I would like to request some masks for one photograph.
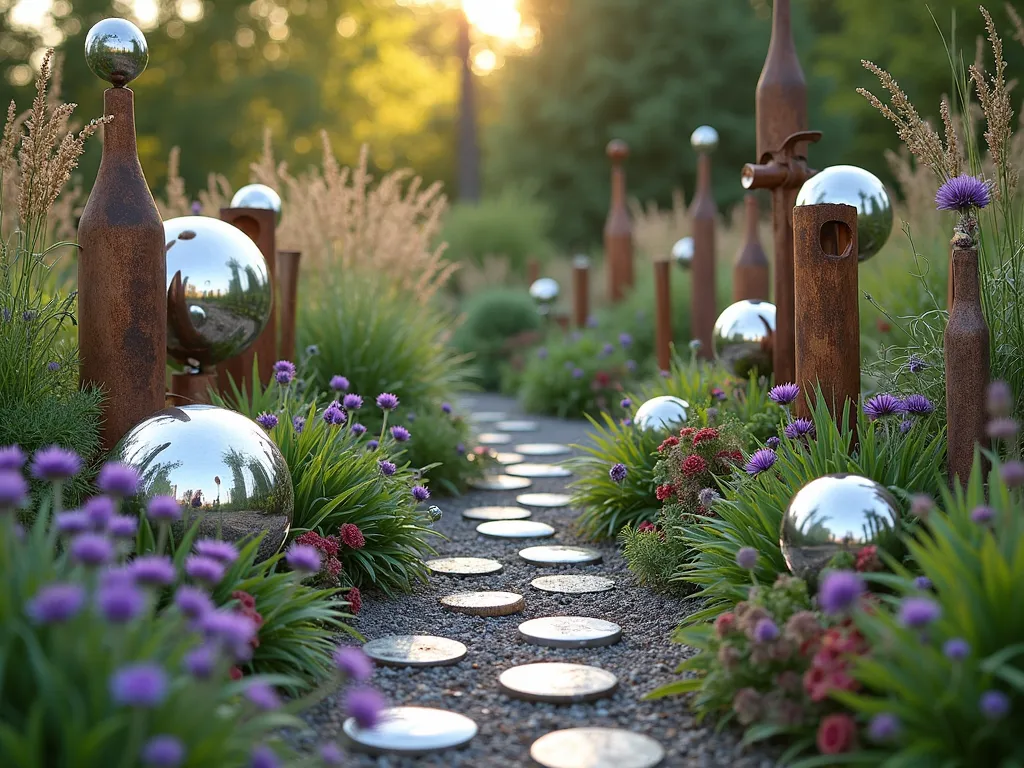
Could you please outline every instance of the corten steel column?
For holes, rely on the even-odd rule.
[[[672,337],[671,314],[670,267],[669,260],[655,260],[654,265],[655,299],[655,345],[659,371],[669,371],[671,364],[671,351]]]
[[[701,342],[697,354],[704,359],[713,359],[713,331],[717,316],[715,290],[716,285],[715,254],[717,207],[714,199],[711,180],[711,153],[718,145],[718,133],[709,126],[701,126],[691,135],[691,144],[698,153],[698,171],[695,193],[690,209],[693,233],[694,252],[691,282],[691,336]]]
[[[769,267],[767,257],[760,243],[759,230],[759,207],[756,194],[748,193],[745,197],[745,238],[734,264],[733,273],[733,300],[755,299],[769,300]]]
[[[301,251],[278,251],[276,264],[277,278],[275,301],[280,309],[280,333],[278,351],[281,359],[294,361],[295,357],[297,306],[297,296]]]
[[[590,260],[588,256],[581,254],[574,257],[573,262],[573,319],[576,326],[581,329],[586,326],[589,316],[589,284],[590,276],[589,272]]]
[[[850,417],[852,426],[856,423],[860,386],[860,330],[859,325],[857,208],[841,204],[817,204],[793,209],[795,298],[796,315],[795,380],[800,386],[802,395],[812,395],[818,385],[834,419],[841,418],[846,400],[851,401]],[[810,407],[803,396],[795,403],[798,416],[810,418]]]
[[[820,140],[820,132],[807,132],[807,89],[793,40],[790,15],[790,0],[775,0],[770,44],[756,91],[756,131],[758,164],[745,166],[741,182],[746,189],[771,189],[774,233],[774,300],[777,310],[777,325],[774,349],[774,378],[778,382],[792,381],[795,376],[793,283],[793,252],[792,211],[799,188],[814,173],[806,165],[807,143]]]
[[[619,302],[634,284],[632,226],[626,202],[626,185],[624,163],[629,154],[629,147],[624,141],[615,139],[607,145],[606,152],[612,163],[611,178],[611,203],[604,230],[604,245],[609,284],[609,297],[612,302]]]
[[[953,250],[952,259],[956,290],[944,338],[946,385],[948,474],[952,485],[958,479],[961,485],[966,485],[972,468],[975,446],[984,442],[986,428],[985,391],[989,383],[990,369],[990,336],[981,305],[978,252],[976,248]]]
[[[532,285],[541,275],[540,263],[535,259],[530,259],[527,263],[527,281],[529,285]]]

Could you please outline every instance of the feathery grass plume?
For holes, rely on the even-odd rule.
[[[640,254],[650,261],[665,259],[677,240],[691,233],[690,221],[682,189],[674,189],[672,196],[672,205],[670,209],[660,209],[654,200],[642,205],[639,200],[631,199],[630,205],[635,243]]]
[[[184,180],[180,175],[180,147],[175,146],[171,148],[168,159],[167,179],[163,199],[157,199],[156,201],[162,220],[192,215],[192,204],[187,195]]]
[[[1009,87],[1005,79],[1006,65],[1002,51],[1002,42],[996,30],[992,17],[985,8],[981,7],[993,56],[994,70],[986,79],[986,73],[981,65],[976,63],[969,68],[970,78],[974,85],[988,125],[984,134],[991,158],[997,169],[1010,174],[1006,179],[1007,188],[1012,191],[1017,182],[1017,171],[1006,164],[1006,152],[1012,131],[1013,110],[1010,101]]]

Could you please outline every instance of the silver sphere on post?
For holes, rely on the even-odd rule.
[[[672,257],[676,264],[682,269],[687,271],[692,267],[695,251],[694,241],[692,237],[687,236],[682,238],[675,243],[671,250]]]
[[[685,425],[688,419],[689,403],[681,398],[670,396],[658,396],[646,401],[638,408],[633,417],[633,424],[642,431],[663,432],[671,432]]]
[[[574,268],[579,269],[588,269],[591,265],[591,260],[588,254],[578,254],[573,257],[572,263]]]
[[[551,278],[539,278],[531,284],[529,291],[530,295],[538,307],[538,312],[543,315],[548,315],[560,292],[560,288],[557,282]]]
[[[291,477],[283,455],[261,426],[239,413],[209,405],[187,405],[163,410],[146,419],[129,431],[113,450],[112,459],[134,467],[142,477],[137,501],[143,504],[158,494],[173,496],[182,506],[183,520],[173,528],[176,537],[198,517],[201,536],[240,542],[264,533],[259,549],[259,559],[266,559],[277,552],[286,539],[292,521],[294,498]]]
[[[254,342],[268,322],[273,299],[271,283],[265,259],[256,244],[239,229],[221,220],[200,216],[187,216],[164,221],[167,272],[168,354],[180,362],[197,369],[209,367],[240,354]]]
[[[690,139],[692,148],[699,153],[709,153],[713,152],[717,149],[719,142],[719,135],[716,129],[708,125],[702,125],[693,131]]]
[[[891,202],[885,186],[876,176],[861,168],[848,165],[839,165],[827,168],[809,179],[800,189],[795,204],[801,206],[825,203],[844,204],[857,208],[858,218],[857,226],[858,258],[860,262],[866,261],[879,252],[891,235],[894,218]]]
[[[149,59],[148,44],[144,35],[138,27],[128,20],[119,18],[108,18],[97,23],[88,32],[85,42],[85,58],[89,67],[97,77],[110,83],[116,87],[123,87],[138,77],[146,68]]]
[[[727,307],[718,318],[713,329],[714,357],[731,373],[742,378],[747,378],[755,368],[761,376],[771,377],[773,368],[773,347],[776,324],[776,306],[763,300],[742,300]]]
[[[804,485],[793,497],[784,515],[780,535],[781,549],[789,570],[801,578],[816,577],[835,555],[845,552],[855,556],[861,548],[871,545],[897,554],[900,523],[900,508],[895,498],[883,485],[864,477],[845,473],[822,476]]]
[[[278,193],[267,185],[255,183],[241,187],[233,196],[230,203],[230,208],[246,208],[271,210],[275,212],[275,223],[280,224],[282,213],[282,202]]]

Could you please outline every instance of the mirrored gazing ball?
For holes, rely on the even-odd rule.
[[[590,257],[586,254],[578,254],[573,257],[573,267],[577,269],[586,269],[590,267],[591,263]]]
[[[694,242],[692,237],[687,236],[680,239],[673,246],[671,252],[672,257],[676,264],[682,269],[687,271],[692,267],[695,251]]]
[[[687,423],[689,406],[688,402],[677,397],[671,396],[658,396],[647,401],[638,408],[633,417],[633,422],[640,431],[671,432],[683,427]]]
[[[877,254],[889,239],[893,228],[894,216],[890,198],[884,185],[875,175],[857,166],[839,165],[827,168],[809,179],[801,188],[796,199],[796,205],[801,206],[825,203],[846,204],[857,208],[858,216],[857,222],[858,260],[862,263]]]
[[[180,538],[189,522],[199,519],[200,537],[222,539],[238,543],[265,532],[259,548],[259,560],[274,555],[285,541],[292,520],[294,500],[290,472],[281,451],[261,426],[239,413],[210,405],[195,404],[161,410],[132,428],[114,448],[111,459],[134,467],[142,477],[139,493],[131,502],[142,508],[151,497],[162,495],[173,496],[181,506],[184,520],[171,526],[174,535]]]
[[[529,290],[530,296],[540,308],[546,308],[551,306],[557,299],[560,292],[560,288],[558,284],[553,278],[540,278],[533,282]]]
[[[629,146],[624,140],[618,139],[613,139],[608,144],[606,148],[606,155],[614,162],[619,162],[628,158],[629,154]]]
[[[693,131],[690,139],[692,148],[700,153],[710,153],[717,149],[719,142],[719,135],[716,129],[708,125],[702,125]]]
[[[188,216],[164,221],[166,251],[168,331],[167,350],[169,355],[184,364],[200,368],[211,366],[240,354],[255,341],[268,322],[273,300],[271,283],[265,258],[254,242],[238,228],[212,217]]]
[[[271,210],[275,212],[275,223],[280,224],[282,213],[282,202],[278,193],[270,187],[262,184],[254,183],[242,187],[235,192],[230,203],[230,208],[246,208]]]
[[[745,379],[756,369],[760,374],[769,378],[772,373],[774,336],[776,325],[776,306],[763,300],[742,300],[727,307],[718,317],[713,330],[714,353],[717,360],[732,374]]]
[[[117,87],[123,87],[138,77],[146,68],[149,59],[148,44],[142,31],[134,24],[126,19],[116,18],[107,18],[94,25],[88,33],[85,42],[85,56],[87,64],[95,75]]]
[[[815,578],[836,554],[846,552],[855,557],[860,549],[871,544],[897,555],[900,506],[892,494],[882,485],[865,477],[845,473],[822,476],[804,485],[793,497],[784,515],[780,535],[781,549],[790,572],[802,578]]]

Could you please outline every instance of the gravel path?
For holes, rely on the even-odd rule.
[[[421,758],[373,757],[351,753],[345,765],[402,768],[406,766],[489,767],[534,765],[529,756],[531,742],[553,730],[584,726],[619,727],[654,737],[666,750],[665,767],[770,768],[775,762],[766,752],[742,749],[734,732],[715,734],[711,724],[697,725],[683,698],[641,701],[645,693],[675,678],[673,671],[688,650],[669,641],[670,635],[686,608],[685,602],[655,594],[635,584],[613,542],[596,546],[605,555],[602,564],[537,568],[516,555],[522,547],[548,543],[592,546],[575,536],[570,527],[576,513],[569,508],[534,510],[532,518],[555,526],[555,538],[520,542],[482,537],[475,532],[475,522],[461,518],[461,510],[475,506],[514,505],[517,492],[476,491],[459,498],[439,501],[445,515],[436,527],[449,539],[438,546],[439,556],[471,556],[497,558],[505,567],[496,575],[460,578],[436,575],[415,593],[389,600],[370,593],[354,626],[369,640],[395,634],[432,634],[459,640],[469,648],[467,657],[454,666],[417,669],[378,668],[373,681],[392,704],[436,707],[460,712],[475,720],[481,731],[467,747]],[[498,690],[498,674],[512,666],[539,661],[563,661],[599,666],[619,676],[619,688],[611,697],[587,704],[559,705],[513,700]],[[622,627],[623,639],[614,646],[581,650],[548,648],[527,644],[518,637],[517,626],[527,619],[558,615],[574,615],[611,620]],[[481,618],[451,612],[439,606],[439,599],[449,593],[476,590],[505,590],[526,596],[525,612],[507,617]],[[615,578],[617,587],[609,592],[569,596],[542,592],[529,585],[536,576],[575,572]],[[586,423],[524,417],[538,421],[538,431],[513,435],[513,444],[497,448],[511,451],[516,443],[537,442],[580,443],[585,437]],[[321,737],[337,737],[344,717],[338,700],[332,696],[305,716]],[[471,401],[474,411],[505,411],[514,419],[522,414],[511,399],[481,395]],[[528,492],[562,492],[565,479],[535,479]],[[537,463],[556,462],[560,458],[527,458]],[[494,430],[493,425],[481,425],[481,430]]]

